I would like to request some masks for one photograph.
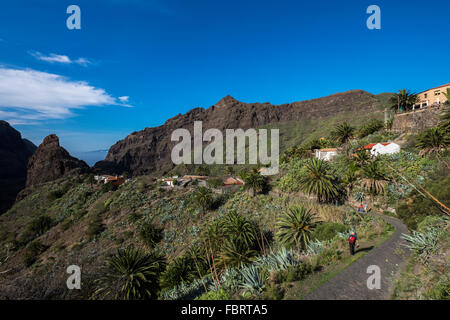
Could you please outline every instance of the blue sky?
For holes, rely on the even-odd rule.
[[[107,0],[91,1],[71,0],[14,0],[0,4],[0,118],[11,121],[24,137],[38,144],[50,133],[58,133],[63,146],[73,153],[101,149],[105,149],[131,132],[163,124],[167,119],[196,107],[209,107],[228,93],[243,102],[269,102],[277,104],[314,98],[352,89],[362,89],[373,93],[392,92],[402,88],[418,91],[450,82],[449,0],[412,1],[352,0],[279,1],[159,0],[143,1]],[[366,26],[366,8],[373,3],[381,8],[382,30],[369,30]],[[71,3],[81,7],[81,30],[68,30],[66,26],[66,9]]]

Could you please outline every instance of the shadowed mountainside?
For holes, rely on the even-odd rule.
[[[24,188],[25,184],[27,165],[29,157],[35,152],[36,146],[31,142],[22,138],[20,133],[12,127],[6,121],[0,120],[0,213],[4,212],[14,203],[16,196],[20,190]]]
[[[188,129],[192,134],[194,121],[203,121],[203,131],[213,127],[220,130],[229,129],[239,129],[258,128],[270,124],[296,123],[301,126],[306,121],[321,120],[343,114],[348,114],[350,120],[356,114],[367,116],[378,111],[381,118],[380,108],[385,102],[385,96],[390,94],[374,95],[362,90],[353,90],[342,93],[338,93],[325,97],[311,100],[279,105],[273,105],[269,103],[243,103],[228,95],[214,105],[206,109],[200,108],[195,108],[183,115],[180,114],[166,121],[163,125],[134,132],[111,147],[105,160],[96,163],[93,171],[107,173],[120,173],[126,171],[134,175],[148,174],[169,171],[173,166],[170,157],[171,149],[177,143],[170,141],[172,132],[176,129],[181,128]],[[286,149],[281,144],[280,149]]]

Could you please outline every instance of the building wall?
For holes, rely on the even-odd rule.
[[[447,88],[450,88],[450,85],[448,85],[443,87],[429,90],[418,94],[419,100],[419,101],[416,106],[420,106],[422,103],[422,106],[432,105],[436,103],[443,103],[447,101],[447,100],[444,94],[447,90]]]
[[[436,108],[431,108],[417,109],[413,112],[404,113],[395,115],[393,122],[392,130],[395,132],[401,132],[416,133],[428,128],[433,127],[438,125],[440,120],[440,113],[443,109],[435,107]]]

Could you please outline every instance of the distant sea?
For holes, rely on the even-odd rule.
[[[103,160],[104,160],[108,152],[107,148],[104,150],[99,150],[80,152],[73,152],[72,154],[73,156],[86,162],[89,166],[93,166],[96,162]]]

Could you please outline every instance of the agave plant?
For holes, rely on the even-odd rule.
[[[408,242],[404,246],[415,252],[422,258],[426,260],[428,256],[436,251],[437,240],[442,233],[442,229],[436,228],[430,227],[432,228],[428,228],[423,232],[419,232],[415,231],[410,235],[406,234],[402,234],[402,238]]]
[[[296,257],[296,253],[292,250],[287,250],[284,246],[277,253],[272,252],[265,256],[260,256],[256,262],[256,266],[257,265],[261,267],[266,268],[270,271],[273,270],[285,270],[291,267],[299,265],[300,261]]]
[[[248,265],[240,270],[243,280],[241,284],[241,287],[256,295],[261,294],[265,287],[265,283],[266,277],[263,271],[258,267],[254,265]]]
[[[314,240],[316,241],[311,241],[307,246],[307,253],[310,255],[317,255],[321,253],[323,251],[324,247],[324,243],[318,240]]]
[[[229,268],[225,270],[225,272],[221,275],[220,280],[220,282],[223,288],[230,291],[236,291],[239,287],[239,286],[242,281],[242,276],[240,272],[234,268]]]
[[[205,291],[205,286],[211,288],[215,283],[211,275],[207,275],[201,279],[195,279],[192,283],[188,284],[186,283],[182,283],[173,288],[169,290],[165,290],[165,291],[161,293],[161,298],[164,300],[175,300],[192,299],[197,296],[203,294]]]

